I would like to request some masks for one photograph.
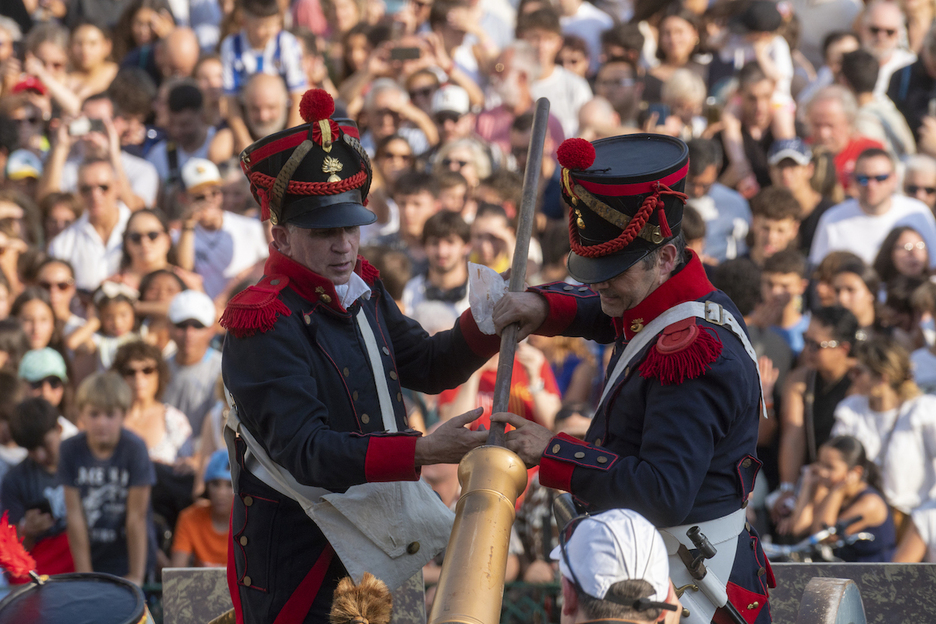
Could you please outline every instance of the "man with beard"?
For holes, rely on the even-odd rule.
[[[289,112],[289,96],[281,76],[259,73],[253,75],[247,82],[242,95],[242,101],[245,115],[244,120],[252,139],[256,140],[268,135],[285,129]],[[236,146],[233,132],[229,127],[218,131],[211,143],[208,152],[209,159],[215,163],[220,163],[238,154],[243,146]]]
[[[880,70],[874,91],[875,95],[882,95],[887,91],[890,79],[895,71],[916,61],[917,57],[914,53],[901,47],[900,42],[905,30],[905,16],[896,2],[875,1],[867,7],[859,29],[859,36],[863,48],[874,55],[880,64]]]

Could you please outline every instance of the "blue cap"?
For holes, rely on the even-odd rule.
[[[793,160],[799,165],[804,166],[810,163],[812,158],[812,152],[809,146],[800,138],[775,140],[769,149],[767,157],[769,165],[774,166],[778,164],[784,159],[788,158]]]
[[[59,377],[63,382],[68,380],[65,362],[61,354],[51,348],[46,348],[28,351],[21,360],[18,371],[18,376],[29,382],[37,382],[50,377]]]
[[[206,483],[216,480],[221,480],[232,481],[228,454],[226,449],[222,449],[214,452],[210,457],[205,472],[204,480]]]

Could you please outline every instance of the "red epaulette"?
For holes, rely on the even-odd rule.
[[[375,280],[380,277],[380,273],[378,269],[372,265],[365,259],[359,255],[360,266],[358,271],[359,275],[369,287],[373,287]]]
[[[279,315],[290,316],[292,311],[279,299],[279,293],[289,284],[289,278],[281,275],[264,277],[258,284],[249,287],[239,293],[229,301],[219,321],[220,325],[237,338],[255,335],[257,331],[264,333],[273,327]]]
[[[639,368],[642,378],[657,377],[663,385],[673,385],[702,376],[720,356],[723,346],[719,337],[709,328],[696,323],[696,317],[691,317],[667,326],[663,331]]]

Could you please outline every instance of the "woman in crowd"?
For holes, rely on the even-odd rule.
[[[854,314],[859,324],[860,330],[859,338],[869,337],[876,327],[878,295],[881,281],[875,270],[863,262],[847,261],[838,267],[832,279],[832,286],[835,292],[838,304]]]
[[[890,561],[896,546],[896,531],[893,517],[885,499],[880,490],[880,475],[874,462],[869,460],[859,439],[846,435],[834,437],[820,447],[818,461],[809,467],[805,473],[796,509],[791,520],[791,533],[798,536],[814,533],[839,522],[855,521],[844,531],[847,536],[863,531],[873,534],[874,540],[857,542],[839,549],[835,554],[847,562],[867,562]]]
[[[141,46],[154,44],[158,40],[164,37],[176,27],[169,4],[164,0],[135,0],[127,5],[114,28],[113,52],[115,58],[122,59],[130,51]]]
[[[83,212],[83,208],[80,198],[74,193],[53,192],[45,196],[41,201],[39,205],[42,221],[44,240],[47,245],[60,233],[77,220]]]
[[[700,25],[698,17],[690,11],[683,9],[678,9],[661,20],[659,26],[659,38],[656,53],[659,63],[650,73],[664,83],[670,78],[675,70],[685,68],[691,70],[704,80],[707,75],[707,67],[693,60],[700,49]]]
[[[869,458],[881,468],[884,494],[895,509],[905,514],[936,495],[936,397],[921,394],[913,380],[910,360],[907,351],[890,338],[876,337],[858,345],[855,350],[857,365],[853,370],[855,394],[845,398],[836,409],[832,435],[849,435],[861,440]]]
[[[780,414],[779,470],[782,494],[774,505],[772,510],[775,522],[791,512],[793,494],[802,466],[816,461],[818,448],[829,438],[834,422],[834,411],[837,405],[846,395],[851,385],[851,380],[848,374],[853,365],[851,352],[855,344],[858,322],[852,313],[841,307],[824,307],[814,312],[804,336],[804,347],[801,366],[788,375],[783,387]]]
[[[68,77],[67,87],[82,101],[91,95],[105,91],[118,72],[117,64],[108,60],[112,50],[112,43],[110,35],[104,26],[88,22],[78,26],[73,30],[69,47],[72,70]]]
[[[433,160],[433,169],[440,167],[461,173],[468,183],[470,196],[482,180],[490,176],[492,169],[492,161],[481,144],[471,138],[461,139],[440,146]]]
[[[30,31],[25,40],[27,52],[24,65],[26,74],[37,78],[47,90],[47,110],[54,116],[61,114],[76,116],[80,113],[81,102],[77,95],[70,89],[68,72],[69,58],[69,30],[56,23],[51,22],[37,25]]]
[[[174,296],[188,288],[176,273],[168,269],[160,269],[145,276],[140,282],[140,298],[137,304],[137,314],[143,317],[140,333],[144,336],[146,341],[157,346],[166,359],[176,352],[176,344],[171,340],[169,331],[170,325],[167,315],[169,306]]]
[[[925,242],[918,232],[913,228],[908,226],[897,226],[886,236],[874,261],[873,267],[884,284],[888,284],[898,275],[913,277],[925,276],[928,272],[929,264],[929,252]]]
[[[20,323],[16,318],[5,318],[0,321],[0,371],[6,371],[15,374],[18,370],[20,362],[25,353],[30,350],[29,340]]]
[[[167,269],[177,273],[183,281],[187,281],[190,287],[200,287],[200,280],[197,275],[177,267],[174,247],[168,231],[168,223],[160,212],[148,209],[144,209],[134,212],[127,223],[123,237],[123,252],[120,271],[107,279],[122,283],[139,290],[142,277],[157,270]]]
[[[51,347],[63,353],[62,335],[49,295],[46,291],[38,287],[28,287],[16,298],[11,309],[11,315],[19,320],[27,336],[31,349],[39,349]]]
[[[39,264],[36,273],[36,284],[49,294],[50,302],[56,318],[61,320],[63,324],[62,333],[65,338],[78,328],[85,324],[85,320],[77,315],[72,310],[72,306],[76,293],[74,267],[67,261],[54,258],[47,258]]]

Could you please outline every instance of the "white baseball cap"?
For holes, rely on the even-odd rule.
[[[470,101],[467,91],[463,88],[457,85],[449,85],[441,86],[433,95],[431,106],[432,114],[449,111],[464,115],[470,111]]]
[[[587,518],[578,523],[571,537],[565,545],[567,557],[563,557],[561,545],[552,550],[551,559],[559,561],[561,574],[570,580],[578,583],[584,592],[595,598],[603,600],[611,586],[624,580],[644,580],[653,587],[654,593],[648,599],[654,602],[665,602],[669,592],[669,566],[665,545],[661,536],[655,527],[636,511],[625,509],[614,509]]]
[[[189,320],[196,320],[206,327],[210,327],[214,325],[216,312],[213,301],[205,293],[193,290],[187,290],[178,294],[173,298],[168,311],[168,318],[174,325]]]
[[[183,184],[187,192],[191,193],[196,192],[207,186],[214,186],[222,184],[222,179],[216,165],[212,162],[206,159],[200,158],[190,158],[181,169],[181,175]]]

